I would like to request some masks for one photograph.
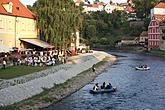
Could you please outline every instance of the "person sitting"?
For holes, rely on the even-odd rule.
[[[142,64],[141,66],[140,64],[139,68],[143,68]]]
[[[93,88],[94,91],[97,91],[99,88],[98,83],[96,83]]]
[[[147,68],[147,65],[142,66],[145,68]]]
[[[104,88],[107,89],[111,89],[112,87],[111,83],[110,83]]]
[[[106,83],[104,81],[103,84],[101,87],[101,89],[105,89],[105,87]]]

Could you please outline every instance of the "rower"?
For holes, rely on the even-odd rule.
[[[104,88],[107,89],[111,89],[112,87],[111,83],[110,83]]]
[[[99,88],[98,83],[96,83],[93,88],[94,91],[97,91]]]

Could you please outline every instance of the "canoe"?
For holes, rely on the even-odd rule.
[[[142,70],[142,71],[146,70],[150,70],[150,67],[145,67],[147,68],[143,67],[137,67],[134,69],[138,70]]]
[[[96,91],[92,90],[88,91],[92,94],[98,94],[107,93],[116,92],[117,88],[115,87],[111,88],[113,89],[100,89]]]

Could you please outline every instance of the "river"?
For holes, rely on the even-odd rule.
[[[140,54],[124,53],[117,53],[113,52],[113,54],[119,55],[119,59],[115,64],[108,68],[92,82],[81,89],[75,93],[66,98],[61,101],[46,108],[43,110],[165,110],[165,58],[159,57],[149,56]],[[93,87],[94,83],[98,83],[102,84],[105,80],[106,83],[111,82],[113,86],[117,87],[117,92],[111,93],[100,94],[96,94],[94,95],[89,93],[89,90]],[[139,71],[134,69],[135,65],[136,66],[141,64],[145,64],[150,65],[151,69],[147,71]]]

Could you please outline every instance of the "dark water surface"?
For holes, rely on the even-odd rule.
[[[165,58],[149,56],[137,54],[121,53],[115,53],[113,54],[121,55],[123,57],[119,57],[119,61],[114,64],[114,65],[110,67],[102,74],[97,77],[94,81],[87,85],[77,92],[68,97],[60,102],[51,106],[47,108],[44,109],[47,110],[165,110]],[[114,93],[97,94],[93,95],[89,93],[89,90],[93,87],[94,83],[98,82],[98,83],[102,84],[105,80],[106,83],[111,82],[113,86],[116,86],[118,90]],[[151,70],[147,71],[138,71],[133,68],[138,65],[140,64],[148,64],[151,68]]]

